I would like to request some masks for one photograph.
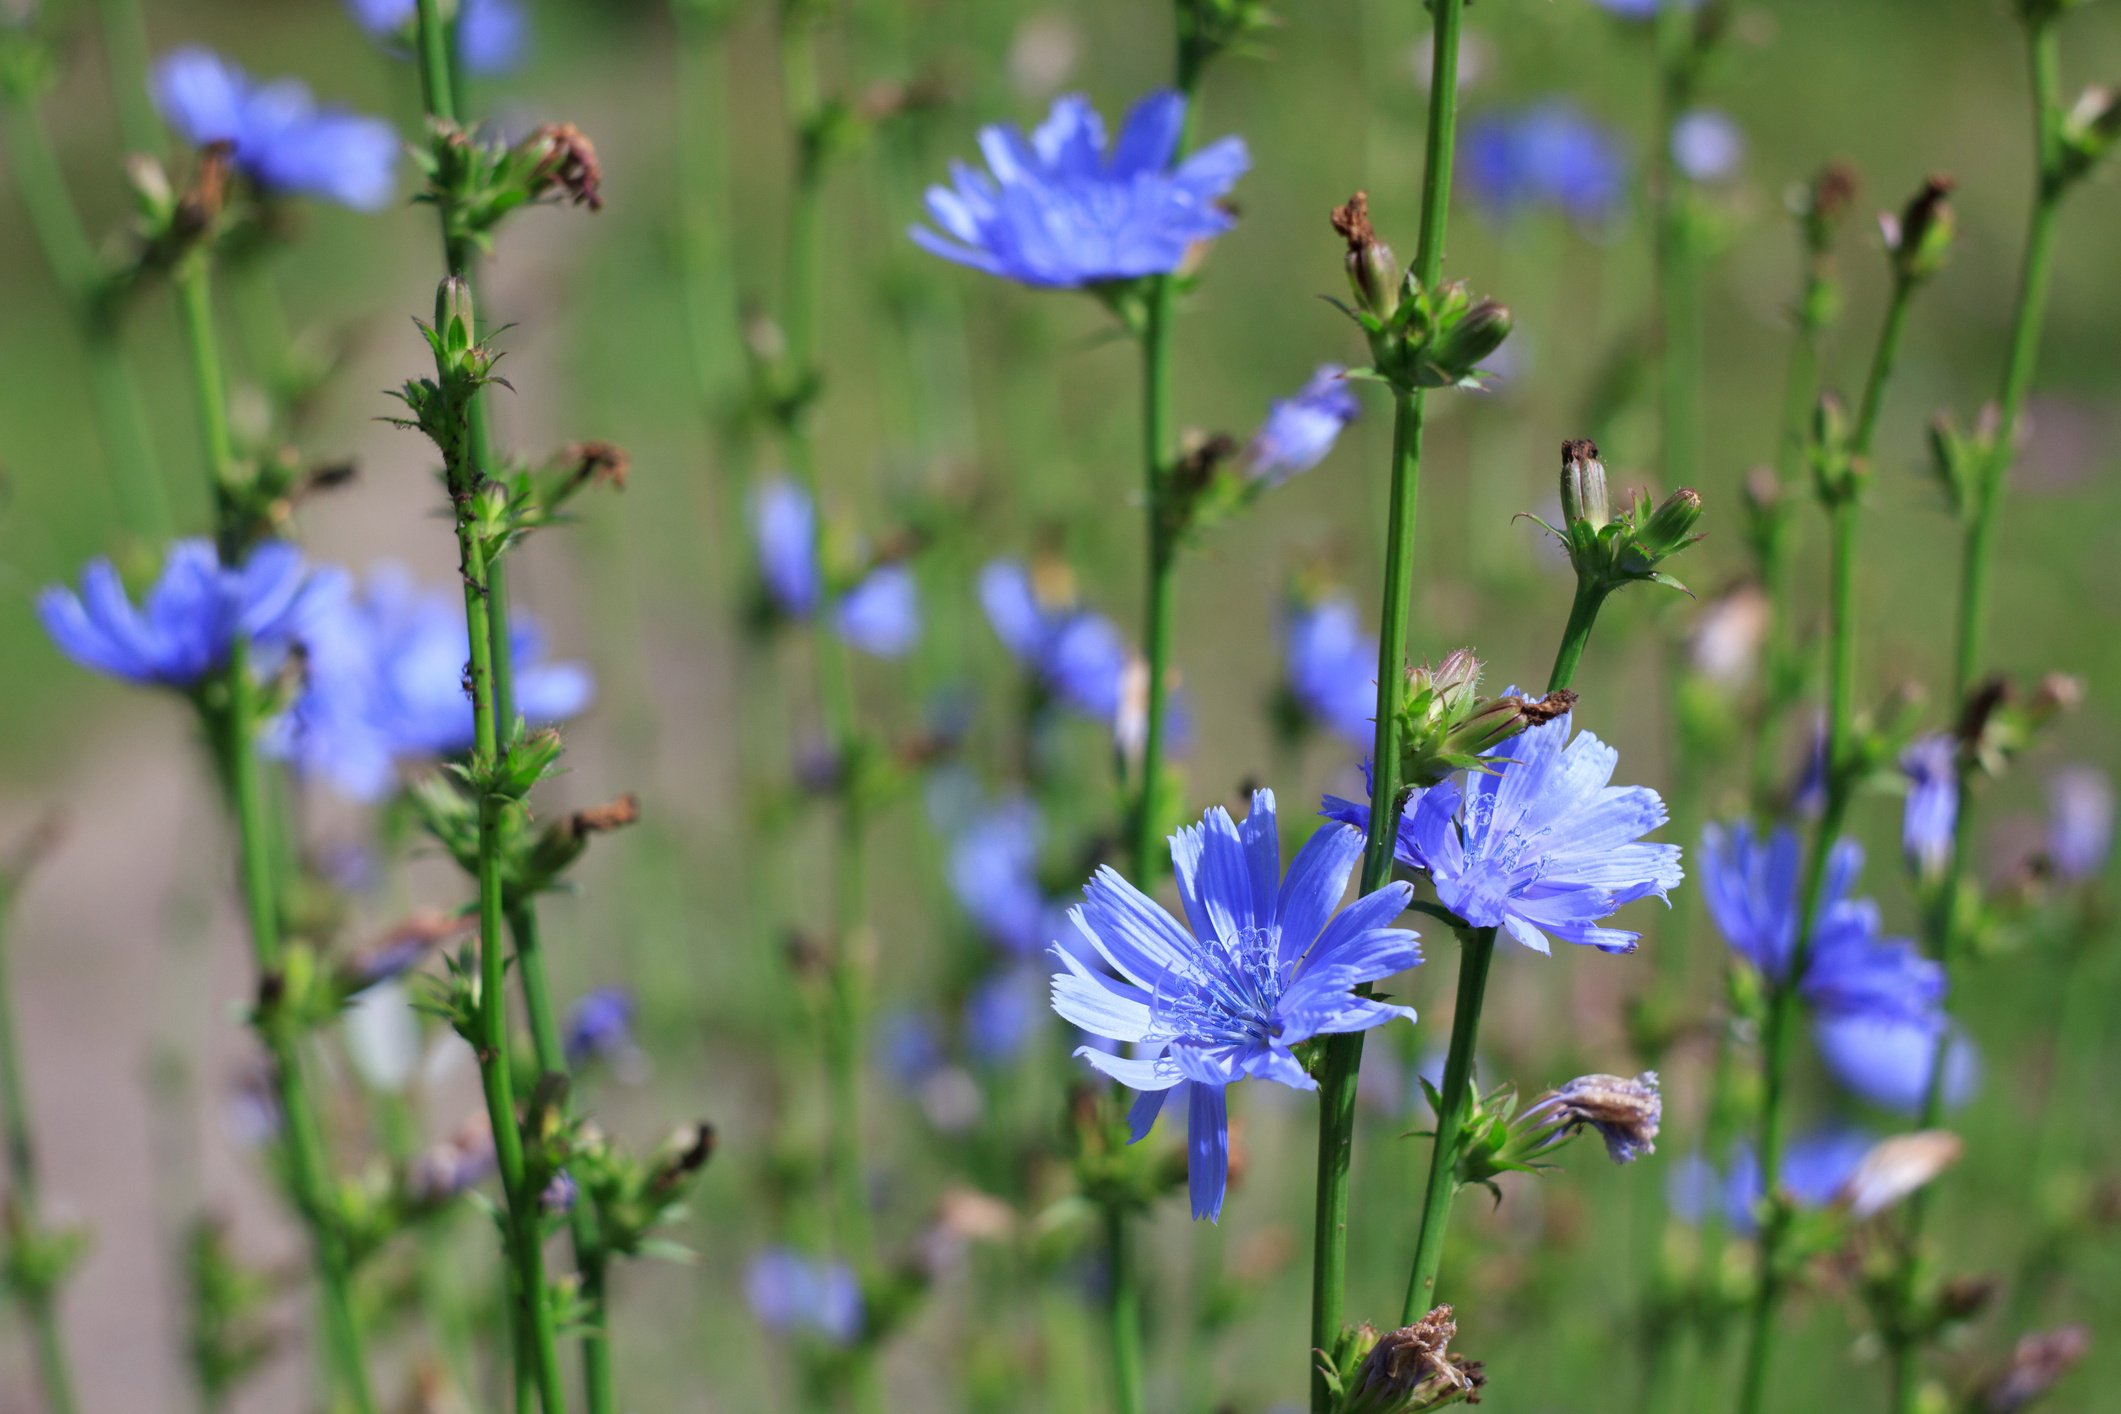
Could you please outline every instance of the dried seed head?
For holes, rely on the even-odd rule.
[[[587,483],[607,484],[618,490],[625,490],[630,469],[630,458],[623,448],[601,439],[570,443],[563,451],[563,459],[575,466],[573,481],[578,486]]]
[[[1604,1141],[1611,1160],[1624,1164],[1653,1151],[1661,1120],[1661,1094],[1658,1073],[1649,1070],[1634,1078],[1597,1074],[1581,1076],[1552,1092],[1525,1112],[1526,1123],[1557,1123],[1554,1142],[1587,1126],[1596,1130]]]
[[[1346,269],[1358,305],[1381,318],[1390,318],[1399,305],[1401,274],[1390,248],[1377,238],[1368,218],[1367,193],[1358,189],[1345,205],[1333,209],[1329,217],[1333,228],[1347,244]]]
[[[534,199],[557,191],[575,205],[586,205],[593,211],[602,210],[601,169],[593,143],[572,123],[555,123],[539,127],[525,143],[539,154],[531,176],[531,194]]]

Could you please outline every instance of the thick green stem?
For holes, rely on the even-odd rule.
[[[1141,1293],[1127,1214],[1118,1206],[1108,1205],[1104,1210],[1108,1288],[1107,1315],[1112,1374],[1111,1405],[1117,1414],[1140,1414],[1144,1410]]]
[[[1572,682],[1602,605],[1610,591],[1609,587],[1589,578],[1579,577],[1565,631],[1550,672],[1548,692],[1560,690]]]
[[[2067,183],[2059,174],[2061,147],[2060,50],[2055,18],[2029,21],[2029,57],[2038,180],[2030,212],[2011,341],[2002,375],[1994,442],[1976,489],[1963,543],[1953,670],[1954,701],[1961,716],[1978,686],[1985,654],[1990,579],[1999,513],[2037,363],[2051,280],[2057,217]],[[1958,803],[1953,846],[1927,922],[1926,939],[1947,973],[1946,1017],[1957,991],[1962,925],[1959,912],[1965,866],[1974,842],[1973,760],[1962,751],[1957,768]],[[1895,1285],[1903,1309],[1910,1301],[1933,1191],[1925,1187],[1910,1198],[1905,1239]],[[1890,1344],[1892,1408],[1906,1414],[1917,1406],[1920,1349],[1914,1341],[1898,1334]],[[1952,1027],[1940,1026],[1921,1115],[1922,1127],[1935,1127],[1942,1117]]]
[[[117,112],[120,137],[129,153],[152,154],[160,150],[165,140],[164,129],[155,112],[150,95],[147,33],[139,0],[97,0],[110,87]]]
[[[1384,885],[1391,877],[1404,782],[1400,778],[1397,699],[1405,673],[1426,397],[1419,389],[1395,390],[1395,417],[1387,519],[1373,755],[1372,809],[1358,890],[1365,895]],[[1327,1037],[1321,1081],[1315,1205],[1311,1346],[1330,1351],[1338,1340],[1343,1311],[1356,1091],[1363,1049],[1362,1033]],[[1428,118],[1415,275],[1426,289],[1440,280],[1452,180],[1458,98],[1457,76],[1464,0],[1437,0],[1431,7],[1433,19]],[[1331,1408],[1331,1394],[1312,1355],[1312,1411],[1319,1414]]]

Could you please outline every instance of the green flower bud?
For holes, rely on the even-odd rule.
[[[2057,176],[2062,182],[2072,182],[2087,174],[2110,154],[2121,137],[2121,92],[2109,87],[2095,86],[2085,90],[2063,120],[2060,135],[2061,151]]]
[[[434,328],[438,337],[437,356],[448,363],[450,372],[459,371],[475,342],[476,319],[472,291],[467,281],[455,275],[445,278],[437,287]]]
[[[1799,189],[1791,204],[1802,224],[1806,249],[1815,256],[1824,256],[1829,252],[1841,223],[1854,202],[1858,186],[1856,172],[1848,164],[1836,161],[1824,166],[1805,187]]]
[[[1494,352],[1506,339],[1512,328],[1512,316],[1506,307],[1492,299],[1483,299],[1465,311],[1440,339],[1434,357],[1435,362],[1447,372],[1462,378],[1475,372],[1481,360]]]
[[[1571,531],[1583,525],[1594,531],[1603,528],[1611,519],[1606,474],[1596,444],[1588,438],[1563,442],[1560,493],[1564,522]]]
[[[1391,319],[1401,303],[1402,275],[1390,247],[1378,240],[1369,222],[1366,191],[1356,191],[1346,204],[1333,210],[1330,223],[1347,244],[1346,269],[1357,306],[1385,320]]]
[[[1636,547],[1651,562],[1659,561],[1701,538],[1695,531],[1704,511],[1699,494],[1689,488],[1681,488],[1670,495],[1652,512],[1636,536]]]
[[[1956,233],[1956,216],[1948,198],[1956,183],[1949,175],[1937,174],[1929,177],[1898,218],[1880,218],[1897,278],[1911,283],[1929,278],[1943,267]]]

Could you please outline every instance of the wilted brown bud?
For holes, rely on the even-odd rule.
[[[1341,1405],[1343,1414],[1410,1414],[1458,1401],[1473,1403],[1485,1381],[1482,1365],[1451,1353],[1447,1347],[1458,1331],[1451,1306],[1438,1306],[1415,1323],[1378,1336],[1352,1378]]]
[[[194,237],[208,230],[224,208],[232,171],[233,143],[217,140],[200,149],[198,164],[191,183],[178,199],[171,223],[174,234],[181,238]]]
[[[573,482],[578,486],[587,483],[603,483],[619,490],[625,489],[630,468],[630,458],[623,448],[603,440],[590,440],[568,444],[562,453],[563,459],[575,467]]]
[[[1952,176],[1936,174],[1929,177],[1897,218],[1881,217],[1881,226],[1898,275],[1904,280],[1919,280],[1934,274],[1942,267],[1955,234],[1956,218],[1948,199],[1956,184]]]
[[[539,155],[531,176],[531,196],[538,199],[557,190],[575,205],[586,205],[593,211],[601,211],[601,168],[594,148],[588,137],[570,122],[540,126],[524,143]]]
[[[1391,318],[1399,303],[1401,274],[1390,248],[1378,240],[1368,218],[1366,191],[1357,190],[1343,206],[1335,208],[1330,215],[1332,227],[1347,243],[1347,273],[1358,305],[1381,318]]]
[[[608,832],[636,823],[641,815],[637,796],[629,792],[606,804],[574,812],[570,820],[572,829],[579,835]]]
[[[704,1168],[712,1156],[716,1145],[716,1131],[711,1124],[703,1121],[679,1127],[664,1143],[659,1150],[651,1182],[651,1188],[660,1193],[674,1189]]]
[[[1806,189],[1802,201],[1802,212],[1807,246],[1816,254],[1823,255],[1831,245],[1836,229],[1853,204],[1858,188],[1857,174],[1851,165],[1837,160],[1823,166]]]

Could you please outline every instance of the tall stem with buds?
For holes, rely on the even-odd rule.
[[[1366,895],[1390,881],[1401,799],[1407,783],[1400,779],[1399,694],[1405,674],[1426,396],[1421,388],[1396,388],[1381,610],[1372,808],[1359,886]],[[1362,1032],[1327,1038],[1321,1077],[1315,1213],[1311,1346],[1330,1351],[1338,1339],[1342,1321],[1348,1233],[1347,1220],[1357,1084],[1363,1049]],[[1439,0],[1434,4],[1428,120],[1415,277],[1424,292],[1440,284],[1456,141],[1458,62],[1464,0]],[[1313,1370],[1312,1405],[1315,1414],[1330,1409],[1331,1391],[1321,1372]]]
[[[2062,199],[2074,180],[2066,159],[2057,13],[2049,7],[2025,8],[2034,128],[2036,186],[2030,210],[2011,339],[2002,374],[1994,436],[1975,486],[1964,533],[1953,665],[1953,701],[1961,717],[1978,688],[1985,656],[1990,574],[2002,501],[2034,375],[2048,299],[2057,219]],[[1924,932],[1947,973],[1946,1014],[1955,995],[1963,928],[1958,912],[1965,866],[1973,839],[1972,752],[1961,750],[1957,765],[1958,807],[1954,843]],[[1901,1414],[1916,1408],[1920,1348],[1904,1331],[1895,1331],[1890,1348],[1892,1405]],[[1896,1286],[1902,1308],[1912,1297],[1918,1256],[1932,1198],[1927,1188],[1912,1196]],[[1952,1029],[1941,1026],[1920,1119],[1923,1128],[1934,1128],[1941,1118]]]
[[[1853,753],[1856,622],[1855,580],[1862,485],[1885,390],[1898,355],[1907,309],[1919,279],[1900,269],[1896,275],[1854,426],[1836,475],[1821,474],[1821,493],[1829,502],[1832,530],[1825,802],[1807,856],[1800,893],[1797,936],[1785,973],[1772,981],[1761,1039],[1762,1087],[1757,1149],[1764,1190],[1772,1195],[1779,1180],[1785,1134],[1784,1084],[1799,1016],[1798,991],[1808,963],[1833,849],[1840,835],[1855,780]],[[1782,1255],[1789,1214],[1773,1197],[1760,1227],[1758,1269],[1739,1407],[1741,1414],[1758,1414],[1763,1404],[1785,1278]]]
[[[219,678],[220,699],[207,712],[221,778],[236,829],[242,890],[260,990],[254,1022],[267,1051],[282,1122],[291,1196],[309,1232],[319,1291],[327,1367],[340,1394],[360,1414],[372,1414],[374,1407],[351,1296],[351,1264],[328,1198],[330,1174],[323,1132],[302,1073],[299,1034],[272,1002],[282,958],[275,848],[257,737],[261,726],[257,685],[252,681],[247,644],[238,635]],[[188,353],[213,504],[226,508],[236,473],[219,342],[214,329],[210,283],[210,250],[203,247],[187,253],[172,273]],[[243,552],[234,526],[218,525],[224,560],[232,560]]]

